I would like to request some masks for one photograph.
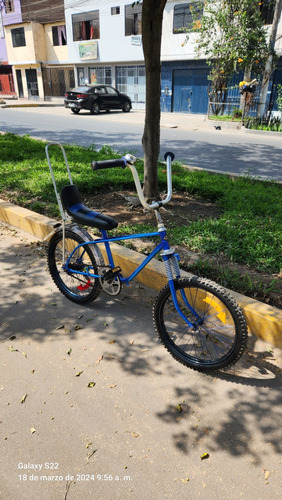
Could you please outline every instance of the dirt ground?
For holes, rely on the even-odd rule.
[[[186,270],[191,270],[191,265],[195,265],[199,259],[204,260],[205,259],[216,268],[227,268],[233,272],[238,272],[240,276],[248,275],[256,284],[251,297],[282,309],[282,281],[279,276],[255,271],[246,266],[233,263],[219,256],[196,253],[189,250],[183,246],[176,249],[181,257],[181,267]],[[121,192],[111,191],[105,194],[101,194],[94,196],[89,196],[82,201],[88,206],[103,212],[113,217],[121,224],[151,223],[155,225],[155,217],[154,212],[145,211],[138,201],[134,192],[125,191]],[[196,220],[208,218],[217,218],[220,214],[220,209],[214,204],[200,198],[194,198],[185,193],[176,192],[173,196],[168,206],[161,209],[162,218],[167,225],[168,233],[169,231],[169,223],[176,223],[179,225],[186,225]],[[139,251],[150,248],[150,242],[143,240],[137,240],[131,242],[133,248]],[[275,285],[275,291],[267,291],[274,279],[278,279]],[[240,293],[244,293],[245,290],[235,289],[228,283],[220,283],[224,286],[229,287]],[[205,276],[220,282],[219,276]]]

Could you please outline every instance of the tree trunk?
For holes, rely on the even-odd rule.
[[[258,107],[258,114],[257,112],[258,117],[263,118],[265,113],[267,93],[270,79],[272,73],[274,68],[273,62],[274,58],[274,51],[277,33],[278,24],[280,19],[282,7],[282,0],[276,0],[276,2],[273,20],[272,26],[269,43],[269,56],[265,66],[265,69],[263,73],[263,77],[261,86],[259,106]]]
[[[160,59],[162,28],[163,12],[167,0],[143,0],[142,9],[142,38],[146,72],[146,106],[144,130],[143,134],[142,143],[144,151],[144,195],[147,200],[154,201],[158,201],[158,171],[157,171],[160,147],[160,106],[161,84],[161,64]]]

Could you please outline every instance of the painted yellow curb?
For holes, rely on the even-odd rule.
[[[276,347],[282,348],[282,311],[276,308],[229,290],[229,291],[243,309],[246,318],[250,333],[271,344]],[[0,219],[4,222],[20,229],[32,235],[41,240],[46,240],[53,233],[53,228],[57,221],[31,211],[0,199]],[[111,246],[115,261],[115,264],[121,267],[125,275],[130,275],[143,260],[144,256],[135,251],[123,247],[113,243]],[[159,290],[167,283],[166,277],[162,263],[154,258],[138,276],[138,281],[151,288]],[[187,272],[182,272],[183,276],[189,276]]]
[[[24,208],[17,206],[9,202],[0,199],[0,219],[4,222],[11,225],[16,227],[28,233],[37,237],[38,239],[43,240],[47,238],[49,234],[53,231],[53,227],[56,221],[36,213]]]

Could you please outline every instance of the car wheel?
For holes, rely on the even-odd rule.
[[[125,112],[129,112],[131,108],[130,102],[128,101],[127,101],[123,104],[122,111]]]
[[[100,107],[98,103],[93,103],[91,110],[91,114],[99,114],[100,110]]]
[[[71,108],[71,110],[74,114],[78,114],[80,111],[80,109],[75,108]]]

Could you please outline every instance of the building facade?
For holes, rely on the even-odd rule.
[[[114,86],[131,97],[134,108],[144,108],[145,98],[145,71],[141,32],[142,20],[142,5],[136,5],[132,8],[132,3],[121,1],[117,6],[111,0],[85,1],[79,10],[72,0],[65,0],[65,14],[69,52],[69,60],[75,68],[75,81],[78,86],[84,83],[106,83]]]
[[[47,100],[64,95],[66,88],[74,85],[73,65],[68,65],[68,53],[64,15],[64,4],[63,0],[55,2],[48,0],[43,0],[36,2],[29,0],[20,0],[20,16],[14,18],[13,23],[11,17],[4,27],[7,58],[13,69],[13,78],[17,96],[33,100]]]
[[[21,13],[20,0],[14,0],[4,1],[0,2],[0,94],[9,95],[16,95],[13,76],[13,72],[12,65],[9,63],[6,45],[5,26],[16,23],[21,22]]]
[[[4,29],[7,52],[7,61],[13,69],[14,80],[17,95],[31,99],[50,100],[63,96],[67,88],[86,83],[107,83],[130,96],[135,109],[145,109],[145,70],[142,43],[142,5],[124,0],[114,3],[110,0],[85,0],[81,2],[74,0],[57,1],[43,0],[37,3],[30,0],[9,0],[19,9],[19,17],[14,17],[14,22],[4,25]],[[161,79],[161,107],[162,111],[179,112],[206,113],[208,108],[208,81],[209,68],[205,60],[197,57],[195,51],[195,43],[196,33],[191,32],[187,43],[186,36],[187,28],[192,25],[191,4],[197,5],[194,0],[168,0],[164,12],[161,51],[162,74]],[[280,56],[280,62],[273,75],[268,99],[274,99],[277,86],[282,80],[282,64]],[[269,0],[263,0],[264,12],[266,25],[271,25],[271,10]],[[280,19],[277,48],[282,56],[282,23]],[[235,99],[240,95],[233,90],[228,98]],[[234,88],[243,75],[234,76]],[[198,10],[199,17],[203,14]]]

